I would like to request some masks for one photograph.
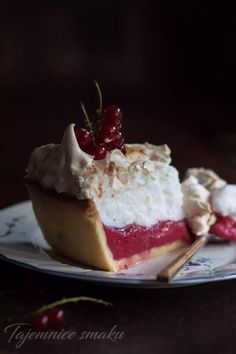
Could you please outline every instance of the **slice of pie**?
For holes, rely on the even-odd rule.
[[[191,236],[185,222],[182,208],[183,196],[177,170],[170,163],[170,150],[166,145],[158,146],[147,144],[129,144],[124,146],[122,142],[115,146],[114,142],[118,141],[119,135],[112,139],[109,129],[105,127],[107,138],[100,129],[99,135],[104,138],[104,145],[86,142],[89,138],[84,129],[76,130],[72,123],[66,130],[60,145],[48,144],[35,149],[31,156],[27,170],[26,182],[37,220],[45,238],[56,252],[80,263],[101,269],[116,272],[135,264],[183,247],[192,242]]]
[[[187,171],[182,187],[184,195],[184,209],[187,221],[194,234],[199,235],[208,232],[219,237],[236,241],[236,185],[228,184],[215,173],[212,170],[203,168],[192,168]]]

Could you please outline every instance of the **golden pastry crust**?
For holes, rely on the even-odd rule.
[[[37,187],[33,184],[27,183],[27,187],[33,206],[34,212],[40,227],[46,240],[56,252],[78,262],[102,269],[107,270],[114,271],[112,255],[107,246],[105,234],[99,214],[93,201],[89,200],[79,200],[75,198],[59,195],[55,192],[50,190],[45,190],[41,187]]]

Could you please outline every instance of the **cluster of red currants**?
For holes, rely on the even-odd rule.
[[[98,130],[93,137],[93,133],[83,128],[77,128],[75,131],[78,143],[82,150],[89,154],[93,156],[95,160],[105,159],[106,152],[115,149],[119,149],[122,153],[126,153],[123,136],[120,130],[121,126],[122,114],[121,110],[116,106],[108,106],[103,112],[101,116],[100,126]]]
[[[64,311],[58,307],[54,307],[43,313],[39,314],[33,318],[32,323],[33,328],[36,330],[41,331],[45,331],[49,329],[55,329],[60,328],[64,321]]]

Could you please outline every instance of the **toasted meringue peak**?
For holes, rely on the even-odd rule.
[[[170,156],[171,152],[170,148],[166,145],[157,146],[146,142],[147,143],[141,144],[126,144],[127,154],[127,159],[131,161],[135,161],[141,158],[143,160],[148,160],[155,161],[161,164],[170,164],[171,162],[171,158]]]
[[[200,184],[197,178],[191,175],[182,183],[182,189],[184,197],[183,200],[183,208],[186,218],[188,224],[192,230],[195,235],[199,236],[203,234],[208,232],[211,225],[215,222],[216,218],[212,212],[210,201],[210,193],[204,186]]]
[[[226,181],[225,181],[218,176],[215,172],[210,169],[200,168],[191,168],[187,170],[185,177],[185,179],[191,176],[193,176],[197,178],[198,182],[210,191],[213,191],[217,189],[221,188],[226,185]]]

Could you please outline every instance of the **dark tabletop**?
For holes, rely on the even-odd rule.
[[[23,181],[24,173],[31,151],[37,146],[52,142],[59,143],[66,126],[71,122],[82,122],[79,102],[83,99],[90,111],[98,106],[92,80],[97,79],[101,85],[106,104],[119,104],[124,112],[123,129],[126,142],[150,142],[156,144],[168,143],[172,150],[173,164],[179,169],[181,177],[188,166],[202,166],[212,168],[228,181],[236,184],[236,124],[235,85],[236,79],[235,12],[222,3],[218,6],[207,1],[197,7],[197,2],[182,1],[180,5],[173,1],[120,1],[115,3],[104,0],[97,2],[91,0],[72,2],[62,0],[55,5],[38,2],[30,5],[25,1],[10,1],[0,3],[0,209],[28,198]],[[20,352],[25,353],[116,353],[197,354],[202,353],[226,354],[235,352],[236,280],[172,289],[136,289],[99,285],[48,275],[25,269],[1,260],[0,265],[0,354]],[[90,302],[64,305],[65,315],[64,331],[77,333],[74,339],[38,340],[24,339],[24,333],[17,333],[11,337],[7,326],[23,322],[27,314],[42,305],[67,297],[81,295],[101,298],[112,303],[110,307]],[[118,331],[122,337],[114,343],[111,338],[78,340],[83,331],[98,332]],[[20,346],[17,350],[17,340]]]
[[[16,340],[9,341],[10,335],[2,333],[3,328],[15,321],[4,321],[8,316],[17,315],[17,322],[22,322],[20,319],[25,313],[42,304],[66,296],[77,296],[82,294],[100,298],[112,302],[112,308],[87,302],[69,305],[65,308],[66,320],[63,327],[69,331],[76,332],[79,337],[83,331],[110,331],[115,325],[117,330],[124,332],[124,337],[116,342],[109,340],[80,340],[76,338],[72,340],[25,341],[20,349],[22,353],[80,353],[141,353],[145,352],[150,353],[235,353],[235,325],[234,327],[236,307],[235,301],[236,293],[236,281],[230,281],[176,289],[151,290],[112,288],[104,286],[94,286],[80,282],[41,274],[21,269],[1,261],[1,337],[1,353],[15,353]]]

